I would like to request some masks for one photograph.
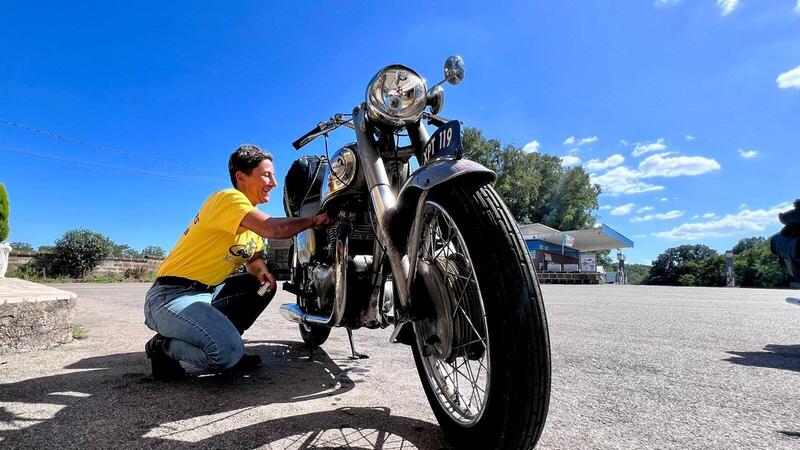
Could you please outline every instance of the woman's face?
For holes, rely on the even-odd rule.
[[[268,160],[263,160],[251,171],[249,175],[241,171],[237,172],[237,188],[246,195],[253,205],[261,204],[269,201],[270,191],[278,185],[275,176],[273,161]]]

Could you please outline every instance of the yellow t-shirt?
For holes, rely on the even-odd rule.
[[[205,202],[199,212],[188,226],[160,267],[157,276],[176,276],[198,281],[210,285],[217,285],[264,247],[264,240],[255,233],[240,226],[242,219],[255,208],[243,193],[235,189],[227,189],[213,193]]]

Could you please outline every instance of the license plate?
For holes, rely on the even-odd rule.
[[[443,158],[456,159],[461,158],[463,151],[460,128],[460,121],[453,120],[440,127],[432,134],[424,148],[424,155],[425,161],[421,164],[426,164],[435,160]]]

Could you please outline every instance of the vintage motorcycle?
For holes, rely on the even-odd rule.
[[[355,107],[351,114],[335,114],[292,143],[297,150],[319,137],[325,137],[326,156],[302,157],[291,166],[285,181],[284,204],[287,216],[307,216],[324,211],[338,220],[326,230],[309,229],[295,237],[290,254],[290,277],[283,289],[296,295],[296,304],[282,304],[281,315],[299,324],[301,338],[313,348],[324,343],[333,327],[346,327],[353,346],[351,329],[394,327],[391,342],[412,345],[415,362],[431,407],[449,440],[456,446],[476,448],[530,448],[536,444],[544,426],[549,404],[551,368],[548,329],[540,289],[528,251],[513,217],[492,186],[496,173],[463,157],[460,123],[438,117],[444,103],[444,81],[457,85],[464,77],[464,61],[456,55],[445,61],[445,79],[427,90],[424,78],[404,65],[389,65],[374,75],[367,88],[365,102]],[[353,129],[357,140],[328,155],[328,134],[342,126]],[[430,136],[424,123],[438,127]]]

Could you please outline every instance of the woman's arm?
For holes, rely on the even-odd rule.
[[[240,225],[245,228],[254,232],[262,237],[270,239],[287,239],[292,237],[304,230],[313,227],[317,228],[331,223],[332,219],[328,215],[324,213],[309,217],[287,218],[272,218],[259,210],[253,210],[243,218]]]

